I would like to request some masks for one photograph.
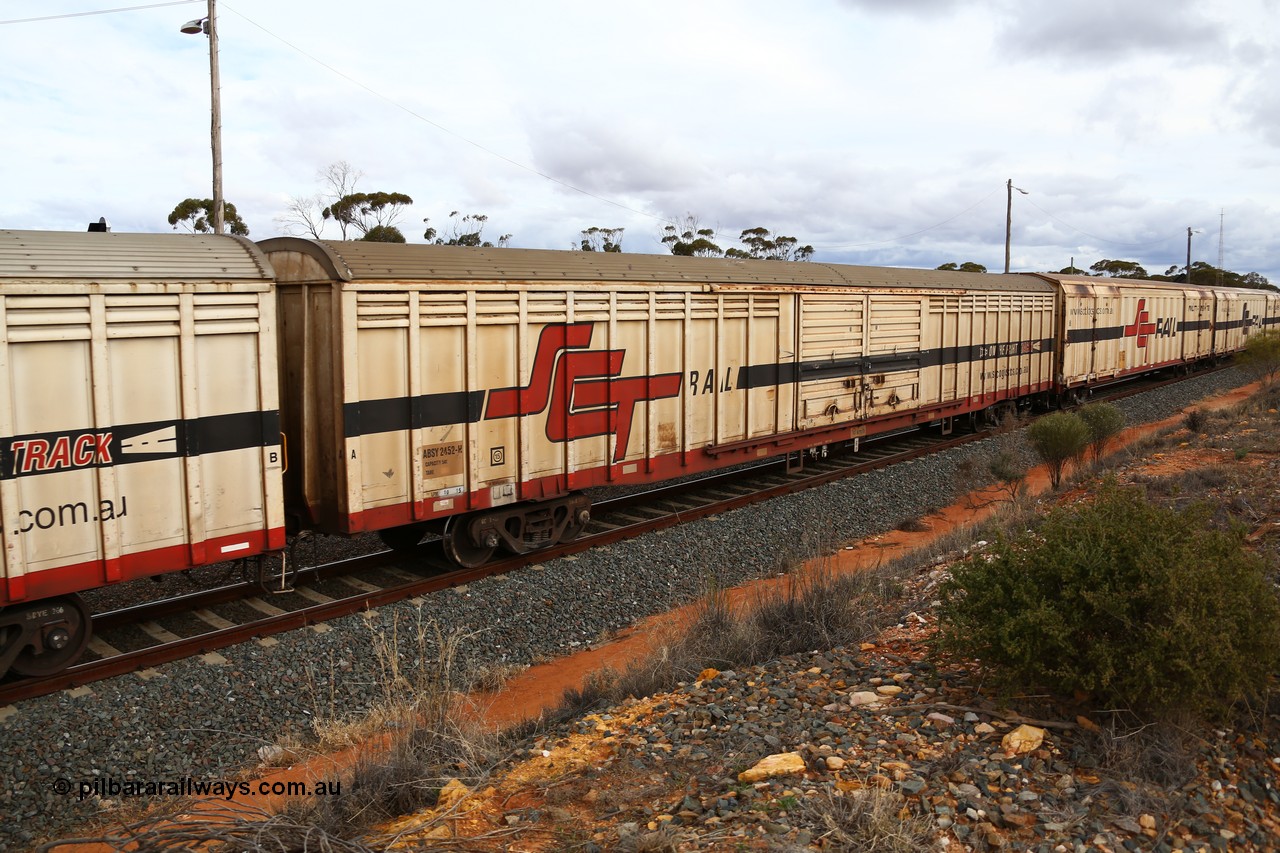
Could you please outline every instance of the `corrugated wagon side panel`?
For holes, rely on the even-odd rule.
[[[410,322],[410,294],[407,289],[387,292],[348,292],[344,294],[344,329],[354,329],[354,335],[344,335],[344,356],[348,361],[345,397],[346,403],[361,402],[363,425],[360,435],[347,437],[347,463],[350,473],[347,499],[364,510],[401,505],[410,501],[413,487],[412,453],[407,412],[411,413],[413,396],[410,385],[410,340],[417,335]],[[356,338],[354,360],[348,340]]]
[[[79,563],[103,560],[102,526],[95,523],[100,497],[95,469],[87,465],[49,470],[49,450],[58,440],[56,436],[82,432],[92,436],[93,453],[98,456],[100,431],[91,429],[96,425],[89,294],[65,296],[10,296],[5,299],[6,342],[9,394],[5,402],[10,418],[6,434],[14,437],[4,467],[11,486],[5,508],[4,528],[10,580],[25,572],[31,582],[35,573]],[[153,346],[156,355],[175,363],[177,355]],[[167,496],[180,504],[184,497],[180,488]],[[111,386],[104,376],[99,388],[109,394]],[[99,568],[97,583],[107,580]]]
[[[264,285],[192,285],[127,288],[60,282],[55,286],[13,288],[3,296],[4,365],[2,490],[8,599],[55,595],[121,580],[254,554],[283,544],[283,528],[272,295]]]
[[[1184,360],[1190,361],[1210,357],[1212,353],[1212,333],[1214,300],[1211,292],[1188,290],[1184,303],[1184,311],[1180,325],[1180,330]]]
[[[440,291],[419,289],[416,333],[418,338],[417,373],[421,397],[421,431],[416,440],[416,464],[421,472],[421,485],[417,500],[423,503],[416,513],[423,516],[465,507],[465,498],[460,498],[467,490],[471,453],[469,439],[470,421],[476,407],[467,402],[473,398],[466,385],[469,341],[468,300],[466,294],[455,290]]]

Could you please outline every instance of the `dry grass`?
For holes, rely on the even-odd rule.
[[[563,701],[551,716],[555,719],[569,719],[594,709],[618,703],[629,697],[643,697],[674,688],[680,682],[693,680],[706,668],[727,670],[750,666],[781,656],[804,651],[821,650],[862,642],[899,618],[887,608],[899,590],[894,576],[885,570],[836,574],[829,560],[821,560],[786,574],[781,589],[757,587],[742,606],[733,606],[727,591],[712,578],[689,623],[672,631],[657,644],[653,653],[632,663],[624,671],[606,670],[589,674],[581,688],[566,690]]]
[[[461,650],[470,635],[460,633],[444,634],[419,611],[414,623],[403,628],[397,619],[386,632],[375,630],[371,644],[379,664],[382,699],[359,717],[339,717],[316,721],[316,733],[324,749],[333,750],[355,746],[361,750],[342,782],[342,796],[291,802],[284,814],[331,834],[349,836],[363,832],[377,823],[434,806],[441,788],[453,778],[471,786],[481,783],[506,752],[508,738],[483,726],[484,714],[465,693],[475,679],[458,668]]]
[[[866,853],[915,853],[932,848],[934,827],[931,817],[914,812],[901,794],[873,787],[866,787],[846,793],[825,789],[815,795],[801,799],[800,814],[803,824],[814,829],[814,838],[824,849],[858,851]]]
[[[68,844],[94,844],[114,850],[129,850],[135,853],[186,853],[193,850],[266,851],[323,851],[327,853],[371,853],[378,849],[327,831],[306,820],[300,820],[288,814],[249,813],[242,809],[220,813],[205,813],[205,820],[195,821],[183,814],[182,807],[176,806],[164,813],[150,816],[143,821],[121,825],[106,835],[49,842],[35,848],[36,853],[44,853]]]
[[[1198,737],[1191,732],[1200,727],[1190,718],[1141,723],[1124,715],[1117,715],[1098,732],[1082,735],[1082,745],[1089,751],[1088,756],[1105,774],[1098,791],[1115,801],[1117,812],[1136,818],[1143,814],[1177,815],[1186,809],[1186,803],[1182,788],[1197,777]]]

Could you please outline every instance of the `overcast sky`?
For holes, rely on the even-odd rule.
[[[1012,269],[1042,271],[1109,258],[1139,261],[1152,274],[1185,264],[1188,226],[1193,228],[1192,257],[1217,266],[1221,236],[1224,268],[1280,279],[1280,5],[1267,0],[815,0],[788,5],[754,0],[458,2],[219,0],[225,192],[258,239],[285,233],[288,200],[319,191],[318,171],[340,160],[363,172],[360,189],[403,192],[415,199],[398,224],[411,241],[421,241],[424,216],[439,228],[452,210],[489,215],[486,238],[511,232],[513,246],[564,249],[588,226],[625,227],[624,251],[662,253],[661,226],[691,212],[728,247],[745,228],[762,226],[815,246],[815,261],[926,267],[969,260],[1003,270],[1007,179],[1029,193],[1013,197]],[[0,228],[79,230],[104,215],[116,231],[167,231],[166,216],[182,198],[211,196],[209,40],[179,33],[181,23],[205,14],[205,1],[81,16],[148,0],[0,0]]]

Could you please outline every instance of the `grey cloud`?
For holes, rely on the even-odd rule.
[[[841,6],[869,13],[921,17],[935,17],[942,13],[962,8],[967,5],[963,0],[887,0],[838,0]]]
[[[1126,59],[1138,54],[1176,54],[1185,58],[1210,57],[1225,49],[1228,39],[1224,26],[1205,15],[1204,4],[1190,0],[1126,0],[1080,0],[1074,3],[1064,3],[1059,0],[1017,0],[1002,4],[1007,16],[998,43],[1009,52],[1029,56],[1045,56],[1068,60],[1107,60]]]
[[[624,194],[670,191],[699,180],[701,168],[697,152],[683,149],[677,140],[663,136],[655,126],[637,126],[634,122],[623,119],[607,123],[575,113],[541,117],[529,126],[529,141],[535,168],[556,179],[590,192]]]

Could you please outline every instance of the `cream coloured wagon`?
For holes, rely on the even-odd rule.
[[[41,674],[57,671],[77,656],[88,639],[90,619],[75,592],[120,581],[253,555],[284,546],[276,372],[275,307],[271,271],[255,244],[236,237],[0,231],[0,512],[4,547],[0,593],[0,671]]]
[[[277,274],[283,368],[281,414],[291,456],[285,492],[302,525],[340,534],[379,529],[391,544],[414,544],[429,527],[440,530],[452,559],[467,566],[484,562],[499,545],[520,553],[576,535],[589,516],[585,487],[661,480],[767,456],[796,453],[914,424],[939,422],[1051,391],[1054,367],[1054,287],[1033,277],[793,263],[618,254],[470,248],[276,238],[260,243]]]

